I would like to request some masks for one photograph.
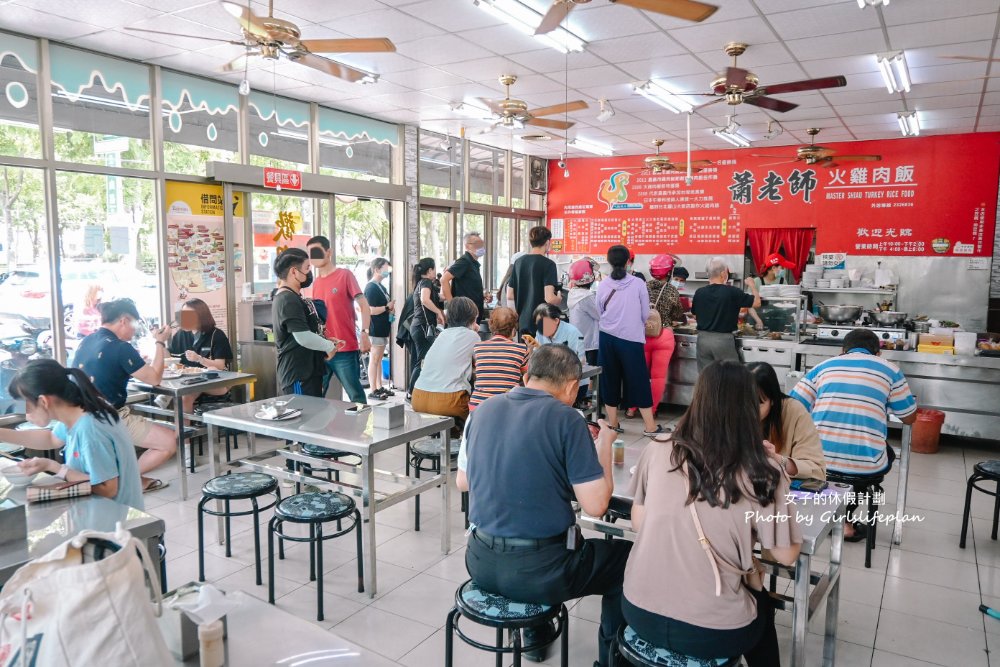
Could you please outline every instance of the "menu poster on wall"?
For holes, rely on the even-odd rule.
[[[991,256],[996,214],[1000,132],[887,140],[822,144],[842,155],[881,155],[881,161],[835,163],[828,167],[795,161],[795,146],[756,146],[750,150],[693,151],[692,160],[712,160],[712,165],[694,174],[690,187],[685,182],[686,173],[672,171],[655,174],[635,167],[643,165],[643,156],[569,159],[567,163],[570,179],[550,162],[548,220],[559,219],[558,236],[553,229],[553,246],[568,254],[602,254],[611,244],[624,243],[638,253],[743,254],[747,227],[815,227],[817,251],[861,255]],[[985,155],[989,159],[969,160],[969,155]],[[669,155],[680,163],[684,155]]]
[[[223,188],[215,185],[167,181],[166,186],[167,216],[167,248],[171,303],[175,311],[187,299],[198,298],[206,302],[220,329],[226,330],[225,245]],[[242,196],[237,192],[232,203],[234,217],[242,223]],[[236,272],[237,280],[241,282],[242,273]],[[238,294],[242,285],[236,284]]]

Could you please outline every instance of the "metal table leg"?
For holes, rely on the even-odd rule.
[[[451,475],[451,443],[450,428],[441,430],[442,452],[441,459],[443,463],[440,474],[444,477],[441,485],[443,509],[441,520],[441,544],[442,552],[446,554],[450,552],[450,497]]]
[[[184,453],[185,449],[183,399],[178,395],[174,397],[175,426],[178,444],[176,456],[178,465],[179,475],[178,481],[180,489],[180,498],[182,501],[187,500],[187,485],[186,470]],[[194,456],[193,451],[191,447],[191,456]]]
[[[831,554],[828,569],[828,575],[833,581],[827,595],[827,601],[824,639],[823,662],[824,667],[834,667],[838,624],[839,602],[839,591],[844,531],[844,520],[840,519],[834,523],[831,535]]]
[[[221,473],[220,451],[216,441],[217,432],[217,427],[206,422],[208,444],[209,448],[209,467],[211,478],[218,477]],[[216,517],[216,524],[217,540],[219,544],[224,544],[224,520],[221,515]],[[223,506],[222,501],[216,500],[214,509],[218,512],[222,512]]]
[[[362,526],[365,592],[369,598],[373,598],[377,592],[376,559],[375,510],[374,483],[374,463],[372,455],[361,455],[362,463]]]
[[[790,666],[795,667],[806,667],[806,640],[808,632],[809,606],[809,590],[811,570],[811,555],[801,554],[797,558],[794,586],[792,617],[792,649]]]
[[[911,451],[911,443],[912,429],[910,425],[904,424],[902,428],[901,443],[901,451],[899,465],[899,478],[897,487],[896,510],[896,520],[894,524],[892,536],[892,544],[901,545],[903,525],[901,518],[905,515],[905,507],[908,477],[908,469]]]

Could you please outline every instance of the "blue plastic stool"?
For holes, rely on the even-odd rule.
[[[638,667],[738,667],[740,660],[740,656],[714,659],[703,659],[687,656],[665,648],[655,646],[642,638],[629,625],[620,629],[616,639],[615,646],[617,653],[632,665]],[[614,649],[611,654],[614,658],[616,652]]]
[[[445,667],[453,667],[453,638],[456,633],[466,644],[482,650],[494,653],[496,657],[496,667],[502,667],[504,654],[513,654],[513,667],[520,667],[522,654],[540,649],[552,644],[558,637],[561,641],[560,667],[568,667],[568,612],[564,603],[559,606],[517,602],[503,596],[483,590],[470,579],[456,590],[455,606],[448,614],[446,622],[446,644]],[[461,615],[475,623],[497,629],[495,646],[485,645],[467,636],[458,626],[458,619]],[[549,623],[558,618],[555,635],[543,643],[523,646],[520,630]],[[503,631],[508,630],[512,636],[512,647],[504,646]]]

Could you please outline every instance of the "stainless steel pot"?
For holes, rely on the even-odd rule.
[[[820,316],[827,322],[837,324],[856,321],[863,309],[858,305],[820,305],[819,310]]]
[[[897,326],[903,323],[907,317],[907,313],[895,311],[873,311],[871,314],[872,318],[879,324],[885,326]]]

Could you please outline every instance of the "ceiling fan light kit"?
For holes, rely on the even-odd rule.
[[[655,82],[650,80],[643,82],[633,82],[632,87],[634,92],[643,96],[657,104],[675,113],[686,113],[692,111],[692,105],[676,94]]]
[[[877,54],[876,58],[880,73],[889,93],[900,92],[910,92],[911,83],[904,51]]]
[[[897,112],[897,119],[901,132],[904,137],[914,137],[920,135],[920,129],[916,110],[906,112]]]
[[[577,149],[603,157],[608,157],[612,156],[614,152],[612,147],[604,144],[602,144],[579,137],[570,141],[569,144]]]
[[[586,42],[564,28],[558,27],[549,32],[542,34],[535,34],[543,18],[542,14],[515,0],[473,0],[473,4],[490,14],[515,28],[524,34],[534,37],[548,46],[562,53],[575,52],[582,52],[586,46]]]

